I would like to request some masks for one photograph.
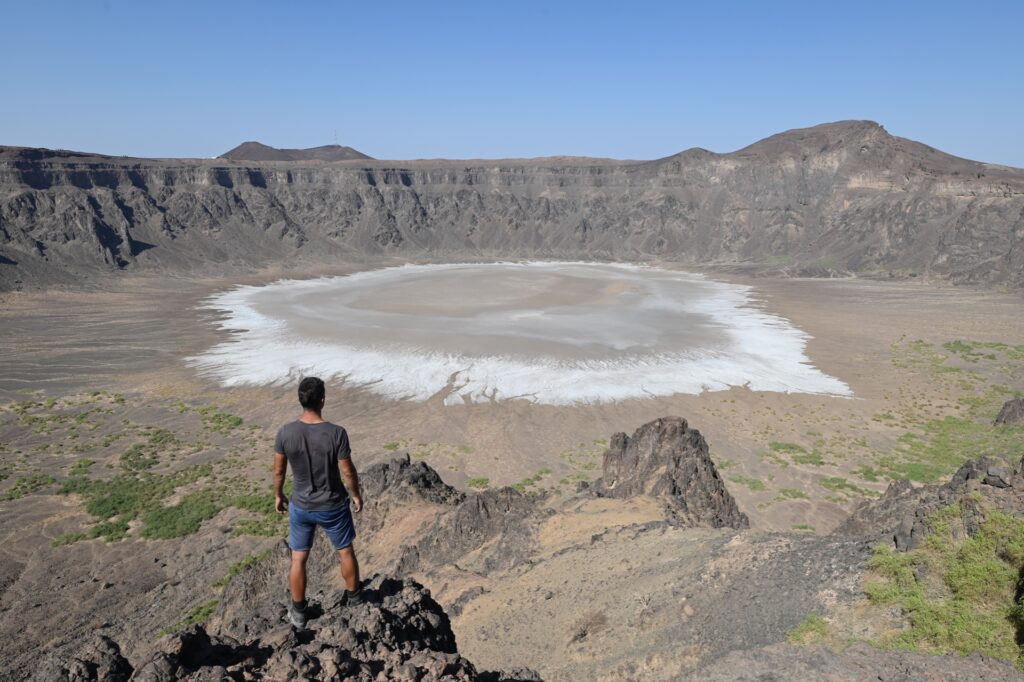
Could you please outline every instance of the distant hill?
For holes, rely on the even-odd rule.
[[[304,149],[279,149],[254,141],[248,141],[219,156],[219,158],[238,161],[319,161],[368,160],[373,158],[350,147],[338,145],[328,145]]]

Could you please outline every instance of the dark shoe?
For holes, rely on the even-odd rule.
[[[362,589],[361,588],[353,592],[347,590],[345,591],[346,597],[346,605],[351,606],[365,604],[366,602]]]
[[[288,608],[288,618],[292,625],[298,629],[305,629],[307,622],[307,616],[305,610],[301,610],[295,607],[293,603],[289,603]]]

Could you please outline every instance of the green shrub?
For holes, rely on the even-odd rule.
[[[13,500],[18,499],[56,482],[54,478],[47,474],[39,473],[35,473],[27,476],[22,476],[16,479],[14,484],[3,496],[3,500]]]
[[[962,507],[957,503],[928,517],[929,534],[920,546],[906,553],[897,553],[887,546],[878,546],[868,563],[871,577],[865,589],[870,601],[879,605],[899,608],[908,620],[908,627],[882,640],[879,644],[905,649],[937,653],[955,652],[964,656],[976,652],[1014,662],[1020,667],[1024,664],[1024,651],[1017,642],[1017,631],[1023,624],[1020,618],[1022,610],[1015,599],[1024,565],[1024,520],[998,512],[990,512],[973,537],[962,537]]]
[[[204,624],[214,612],[219,604],[219,600],[214,599],[195,607],[183,616],[183,618],[173,625],[163,628],[160,632],[161,635],[167,635],[181,630],[193,624]]]
[[[214,517],[222,508],[208,491],[200,491],[185,495],[179,503],[170,507],[161,507],[149,510],[142,515],[144,526],[141,532],[142,537],[153,539],[167,539],[187,536],[198,531],[202,522]]]
[[[156,455],[146,445],[137,443],[128,448],[120,457],[121,467],[127,471],[141,471],[151,468],[157,464],[159,460]]]
[[[729,480],[733,482],[738,483],[747,487],[752,491],[758,492],[766,490],[766,486],[764,482],[756,478],[739,475],[730,478]]]
[[[216,406],[211,405],[197,410],[201,417],[205,429],[211,431],[224,435],[228,435],[243,424],[242,418],[219,410]]]
[[[484,477],[478,478],[472,478],[468,480],[467,485],[472,488],[483,489],[488,488],[490,484],[488,478]]]
[[[829,639],[829,629],[827,620],[820,615],[812,614],[808,614],[804,621],[788,633],[787,638],[790,643],[795,644],[811,644],[820,643]]]
[[[797,444],[784,442],[777,442],[773,441],[768,444],[769,449],[775,452],[780,452],[789,454],[798,453],[804,453],[808,451],[805,448]]]
[[[878,496],[877,491],[866,489],[849,482],[846,478],[835,476],[833,477],[825,477],[818,480],[818,484],[825,489],[844,495],[857,496]]]
[[[273,549],[271,548],[257,554],[250,555],[230,566],[227,573],[222,577],[213,583],[212,587],[219,589],[225,587],[231,579],[256,565],[270,557],[273,553]]]
[[[69,470],[69,474],[72,476],[83,476],[87,474],[90,468],[95,462],[95,460],[88,458],[81,458],[72,465]]]

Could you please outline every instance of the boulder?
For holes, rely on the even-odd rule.
[[[664,417],[642,425],[630,437],[623,433],[615,434],[604,454],[602,476],[588,488],[594,495],[626,499],[640,495],[649,495],[666,501],[676,520],[681,525],[741,528],[749,527],[749,519],[740,510],[726,487],[709,455],[708,445],[698,430],[690,429],[685,419],[677,417]]]
[[[1013,425],[1024,424],[1024,398],[1016,398],[1005,402],[1000,412],[995,421],[995,425]]]
[[[51,656],[43,661],[38,672],[38,679],[56,682],[123,682],[129,679],[133,672],[132,667],[122,654],[119,645],[106,636],[96,635],[72,656],[62,659],[56,656]]]

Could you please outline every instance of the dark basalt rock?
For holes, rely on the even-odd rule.
[[[869,537],[892,543],[896,549],[904,551],[916,548],[929,532],[927,518],[940,509],[960,502],[962,511],[961,519],[965,533],[972,535],[977,531],[984,514],[978,495],[984,502],[986,507],[1017,516],[1024,516],[1024,476],[996,458],[982,457],[964,463],[947,483],[914,487],[907,481],[893,481],[880,499],[862,502],[845,522],[835,530],[836,534]]]
[[[995,425],[1009,425],[1024,424],[1024,398],[1017,398],[1009,400],[1005,403],[995,421]]]
[[[54,682],[123,682],[129,679],[133,671],[132,667],[122,655],[119,645],[106,636],[97,635],[70,659],[61,660],[55,657],[44,660],[38,672],[38,679]]]
[[[426,566],[449,563],[455,558],[486,545],[490,548],[481,559],[481,569],[488,571],[511,567],[520,561],[532,543],[535,522],[551,512],[541,508],[536,499],[509,487],[464,493],[445,484],[437,472],[424,462],[412,462],[407,455],[369,467],[361,478],[367,505],[359,520],[359,533],[374,532],[382,527],[398,507],[409,502],[424,502],[441,506],[440,514],[421,532],[419,541],[404,548],[396,562],[388,568],[402,575]]]
[[[614,434],[603,458],[603,476],[588,488],[597,495],[625,499],[644,494],[665,499],[680,524],[719,527],[747,528],[750,520],[739,509],[734,499],[727,489],[709,455],[707,443],[697,430],[689,428],[686,420],[676,417],[664,417],[639,427],[631,437],[623,433]]]
[[[139,667],[133,679],[146,682],[267,679],[283,681],[298,680],[463,680],[504,681],[541,679],[533,671],[521,669],[506,673],[478,671],[474,665],[459,654],[448,616],[424,587],[414,581],[375,576],[364,589],[366,604],[347,605],[342,591],[309,608],[313,617],[301,632],[285,622],[285,603],[277,604],[278,616],[268,627],[242,642],[227,636],[209,635],[202,626],[194,626],[160,640],[157,653]]]

